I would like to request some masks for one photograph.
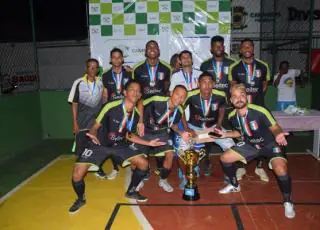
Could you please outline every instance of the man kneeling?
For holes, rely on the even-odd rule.
[[[148,162],[143,155],[144,151],[142,147],[138,148],[132,143],[136,143],[145,146],[151,146],[156,147],[166,144],[156,139],[147,141],[134,134],[139,118],[139,114],[136,105],[141,96],[141,91],[140,84],[134,81],[130,81],[125,87],[123,100],[119,100],[108,103],[103,106],[97,118],[95,123],[88,133],[83,135],[79,150],[79,157],[73,168],[72,183],[74,190],[77,195],[77,199],[68,211],[73,214],[80,209],[86,202],[85,197],[85,187],[84,178],[90,165],[96,166],[98,171],[99,166],[109,157],[113,155],[123,167],[131,164],[133,171],[131,182],[126,193],[126,197],[142,202],[147,201],[147,198],[139,194],[136,189],[141,180],[145,177],[148,172]],[[133,142],[128,143],[127,141]]]
[[[227,137],[234,138],[242,138],[242,141],[237,143],[236,145],[222,154],[220,158],[224,172],[229,178],[230,184],[218,191],[221,194],[227,194],[233,192],[240,192],[240,186],[238,183],[233,165],[234,162],[241,161],[245,163],[259,156],[266,156],[269,160],[269,168],[273,170],[277,178],[284,200],[285,216],[288,218],[295,218],[295,212],[291,198],[291,179],[288,174],[286,157],[280,146],[284,146],[288,145],[285,136],[289,134],[283,132],[281,128],[276,122],[274,118],[268,110],[263,107],[252,104],[248,104],[246,94],[245,86],[242,84],[236,84],[231,89],[231,101],[235,109],[229,115],[230,124],[237,130],[226,132],[219,131],[222,139]]]

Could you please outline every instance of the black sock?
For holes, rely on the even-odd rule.
[[[111,157],[111,158],[114,170],[119,171],[119,169],[114,156]]]
[[[222,165],[224,173],[229,179],[230,183],[231,184],[236,187],[239,185],[236,177],[236,172],[235,168],[234,168],[232,163],[224,163],[220,161]]]
[[[85,185],[83,178],[82,180],[81,180],[77,182],[76,182],[72,180],[72,185],[74,190],[78,197],[78,199],[84,200],[85,198],[84,199]]]
[[[160,157],[156,157],[156,162],[158,170],[159,169],[163,167],[164,158],[166,158],[162,156]]]
[[[163,179],[167,179],[170,173],[170,170],[166,168],[161,168],[160,171],[160,178]]]
[[[141,181],[142,181],[148,172],[147,170],[141,170],[137,168],[132,171],[132,176],[131,181],[128,188],[127,192],[130,193],[135,192],[136,188]]]
[[[291,177],[288,175],[284,175],[286,176],[277,176],[278,183],[284,199],[284,202],[291,202],[291,192],[292,188]]]
[[[210,145],[206,144],[205,147],[206,154],[204,158],[204,163],[206,167],[209,167],[211,163],[210,158],[210,153],[209,155],[210,151]]]

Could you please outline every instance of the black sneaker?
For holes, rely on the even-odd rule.
[[[133,199],[139,202],[145,202],[149,199],[148,198],[143,196],[136,191],[132,192],[127,192],[125,196],[130,199]]]
[[[101,179],[106,179],[107,177],[106,173],[104,172],[102,168],[98,168],[100,169],[96,172],[95,171],[95,176]]]
[[[85,205],[86,201],[87,200],[81,199],[77,199],[70,208],[69,211],[70,214],[74,214],[75,213],[84,205]]]

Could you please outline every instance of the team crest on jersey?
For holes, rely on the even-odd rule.
[[[228,74],[228,66],[224,66],[223,71],[225,74]]]
[[[282,150],[278,147],[274,147],[273,149],[273,153],[280,153],[281,151]]]
[[[261,77],[261,70],[256,70],[255,73],[256,77],[259,78]]]
[[[258,129],[258,125],[256,121],[254,121],[256,120],[252,121],[248,124],[250,124],[250,129],[253,130],[257,130]]]
[[[212,111],[216,111],[218,108],[218,103],[213,103],[212,106]]]

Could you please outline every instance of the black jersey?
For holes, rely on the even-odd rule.
[[[248,102],[251,103],[263,106],[264,105],[264,101],[263,82],[270,81],[270,71],[267,63],[257,59],[254,59],[253,63],[249,65],[240,60],[231,65],[229,69],[229,81],[234,81],[238,83],[242,83],[245,84],[248,97]]]
[[[200,69],[203,72],[207,71],[207,72],[211,73],[216,81],[215,87],[213,88],[224,91],[228,96],[229,92],[229,82],[228,80],[229,66],[235,62],[235,60],[226,57],[225,56],[221,62],[216,62],[213,57],[205,61],[201,64]]]
[[[169,65],[163,61],[159,61],[159,62],[156,66],[152,67],[146,62],[148,61],[142,61],[134,66],[133,75],[133,79],[137,80],[141,85],[142,89],[142,98],[145,99],[155,95],[164,95],[168,93],[169,88],[164,88],[167,83],[167,87],[169,87],[170,78],[171,74],[171,69]]]
[[[205,100],[201,97],[200,90],[201,89],[197,89],[189,92],[185,103],[185,107],[189,106],[190,113],[190,117],[188,123],[194,126],[201,128],[207,128],[211,127],[216,124],[219,114],[219,108],[226,103],[226,96],[224,92],[219,90],[213,89],[211,96],[209,100]]]
[[[132,133],[136,132],[136,127],[139,120],[139,113],[136,107],[134,109],[130,114],[125,109],[124,104],[124,100],[117,100],[115,101],[106,103],[101,109],[96,121],[102,125],[101,130],[99,133],[99,139],[102,145],[107,146],[113,146],[122,145],[126,144],[126,132],[132,132]]]
[[[144,122],[147,130],[151,130],[155,131],[160,130],[165,130],[170,129],[173,125],[178,124],[182,117],[183,113],[183,108],[180,106],[176,108],[172,111],[169,111],[169,97],[167,96],[153,96],[143,101],[144,107]]]
[[[117,99],[122,99],[124,98],[123,93],[124,87],[127,82],[131,79],[133,73],[126,71],[123,67],[121,73],[118,74],[114,72],[112,68],[106,72],[102,75],[102,79],[104,87],[107,89],[108,95],[108,101],[119,100]]]
[[[272,114],[264,107],[252,104],[247,104],[248,111],[244,117],[239,116],[235,110],[231,111],[229,115],[229,120],[232,126],[241,133],[243,140],[244,141],[254,146],[258,146],[262,147],[267,145],[272,142],[275,142],[275,139],[270,129],[269,128],[277,123]]]

